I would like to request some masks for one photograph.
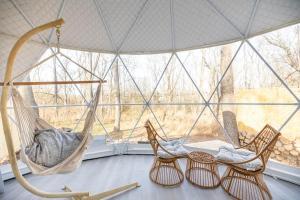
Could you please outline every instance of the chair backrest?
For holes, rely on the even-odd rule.
[[[147,136],[152,148],[154,152],[154,155],[157,155],[157,152],[159,147],[159,143],[157,139],[158,134],[149,120],[147,120],[145,124],[145,127],[147,131]]]
[[[261,154],[264,164],[266,164],[271,154],[278,139],[281,134],[281,133],[274,129],[274,128],[267,124],[258,134],[252,141],[253,141],[255,148],[256,154],[263,153]]]
[[[34,112],[33,108],[26,103],[19,92],[16,88],[12,87],[12,99],[14,107],[14,111],[18,128],[19,130],[19,135],[21,143],[21,147],[24,148],[33,144],[34,140],[34,133],[37,128],[38,128],[37,124],[37,120],[39,117],[36,112]]]

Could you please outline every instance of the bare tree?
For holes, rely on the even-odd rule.
[[[94,73],[95,66],[93,66],[93,53],[91,52],[89,53],[90,57],[90,62],[89,66],[90,68],[90,72],[93,72]],[[89,88],[90,95],[90,99],[94,98],[93,97],[93,84],[90,84],[90,90]],[[93,75],[91,73],[89,79],[92,80],[93,79]]]
[[[174,79],[173,75],[174,76],[175,59],[173,59],[172,61],[171,59],[170,65],[167,69],[165,73],[166,77],[167,85],[167,91],[168,101],[171,102],[172,102],[174,97],[173,90],[174,86],[173,82],[174,84],[173,77]]]
[[[274,51],[272,52],[276,52],[271,55],[272,62],[276,65],[276,67],[283,72],[284,76],[283,78],[289,83],[293,85],[293,86],[300,87],[300,80],[299,82],[300,76],[300,26],[296,26],[290,34],[292,34],[296,36],[297,37],[290,37],[292,38],[296,38],[296,42],[294,39],[290,40],[284,39],[282,38],[287,38],[286,36],[284,37],[279,33],[264,37],[268,45],[270,45],[279,49],[281,51]],[[287,67],[288,65],[289,69]]]
[[[166,66],[168,57],[165,56],[161,59],[163,60],[158,59],[148,58],[150,60],[151,64],[151,71],[153,79],[151,80],[155,85],[159,81],[159,77],[160,77],[162,72],[161,68]],[[158,91],[157,89],[152,98],[152,102],[160,103],[160,98],[159,89]],[[153,88],[147,88],[147,91],[149,91],[149,96],[152,92],[152,90]],[[150,87],[150,83],[149,86]]]
[[[218,51],[214,51],[216,50],[210,51],[206,50],[202,50],[201,67],[201,71],[200,73],[202,78],[200,78],[200,86],[204,85],[206,83],[205,82],[209,81],[209,91],[205,91],[209,94],[207,97],[211,97],[210,96],[215,89],[219,80],[220,67],[219,66],[220,56],[219,58],[220,52]],[[217,89],[214,95],[211,100],[212,101],[219,103],[221,100],[221,95],[219,89]],[[218,104],[216,105],[212,105],[212,108],[214,112],[218,119],[219,115],[220,105]],[[205,73],[205,69],[209,71],[209,75],[205,76],[204,73]],[[208,56],[206,55],[209,55],[210,61],[208,60]]]
[[[96,59],[94,65],[93,62],[93,55],[94,54],[90,53],[90,71],[94,74],[96,74],[96,72],[98,65],[100,57],[100,53],[97,54]],[[94,85],[90,84],[90,96],[92,99],[94,94],[93,90],[93,86]],[[91,73],[90,75],[90,80],[94,79],[93,78],[93,76]]]
[[[224,127],[226,132],[230,138],[229,140],[233,142],[235,145],[239,145],[238,134],[238,130],[234,106],[230,105],[222,108],[223,121]],[[232,67],[231,66],[228,70],[221,83],[221,94],[220,98],[222,102],[234,102],[234,79]],[[222,74],[224,73],[228,66],[230,62],[232,57],[232,53],[230,45],[226,45],[221,48],[221,61],[220,65]],[[228,139],[226,135],[224,137]]]
[[[104,57],[102,57],[102,61],[100,65],[99,66],[99,61],[96,62],[97,64],[95,68],[95,72],[97,71],[100,77],[103,78],[104,78],[104,76],[107,70],[108,62],[106,58]],[[100,103],[102,104],[104,103],[105,93],[104,95],[104,91],[105,90],[101,89],[100,98]],[[104,117],[104,107],[102,106],[100,107],[101,111],[101,116]],[[100,55],[99,53],[99,57],[100,59]]]
[[[113,94],[115,101],[115,114],[114,127],[114,131],[120,131],[121,112],[121,103],[120,88],[120,84],[119,69],[118,58],[117,58],[112,66],[113,82]]]
[[[167,88],[166,89],[166,93],[167,101],[170,103],[172,103],[174,98],[174,89],[176,86],[174,79],[175,73],[175,59],[172,59],[169,64],[169,65],[166,70],[164,74],[165,78],[166,76],[165,83]],[[167,114],[167,110],[171,110],[169,109],[164,109],[163,114],[163,116],[162,121],[164,122],[166,118]],[[167,63],[166,58],[165,59],[164,63]],[[171,108],[170,106],[167,107]]]

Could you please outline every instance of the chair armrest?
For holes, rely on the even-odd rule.
[[[253,151],[257,152],[256,145],[255,147],[254,141],[252,141],[242,146],[234,148],[237,149],[247,149],[247,148]]]
[[[244,145],[239,147],[235,147],[235,149],[241,149],[249,146],[253,144],[252,143],[253,142],[248,143]]]
[[[166,142],[167,140],[162,137],[157,133],[156,136],[157,136],[162,140]]]

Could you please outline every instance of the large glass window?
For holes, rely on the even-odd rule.
[[[144,123],[149,119],[160,134],[170,139],[177,138],[183,138],[187,144],[195,144],[206,141],[219,141],[228,142],[236,139],[243,143],[247,143],[263,128],[265,124],[269,124],[282,132],[282,136],[277,144],[274,152],[271,157],[283,163],[294,166],[300,167],[300,115],[298,111],[300,94],[300,24],[249,39],[249,42],[239,42],[221,46],[182,52],[147,55],[123,55],[117,56],[112,54],[94,53],[62,49],[63,55],[50,59],[30,73],[29,80],[34,81],[72,80],[82,80],[103,78],[107,81],[102,88],[93,134],[106,136],[106,143],[145,143],[147,139]],[[34,86],[24,91],[32,105],[39,105],[39,115],[57,127],[68,127],[80,130],[84,123],[86,106],[96,88],[96,84],[84,84],[80,85]],[[1,161],[5,160],[6,152],[1,143]],[[52,54],[46,51],[41,60]]]

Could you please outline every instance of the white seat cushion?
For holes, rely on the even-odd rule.
[[[166,146],[170,145],[173,146],[178,145],[182,145],[182,141],[179,139],[177,140],[163,141],[159,141],[159,142],[162,146]]]
[[[184,148],[181,141],[179,140],[171,140],[173,141],[169,141],[165,142],[165,141],[159,143],[164,147],[162,148],[164,148],[171,153],[177,156],[184,156],[188,154],[189,152],[188,150]],[[175,157],[166,152],[161,148],[159,148],[157,153],[159,157],[164,158],[170,158]]]
[[[241,162],[249,160],[255,157],[257,155],[253,152],[248,150],[242,149],[236,149],[232,146],[221,146],[217,155],[216,154],[216,159],[220,161],[231,162]],[[238,166],[244,169],[251,171],[255,171],[262,168],[263,165],[262,164],[261,160],[257,158],[257,159],[254,160],[250,162],[242,164],[239,164]]]

